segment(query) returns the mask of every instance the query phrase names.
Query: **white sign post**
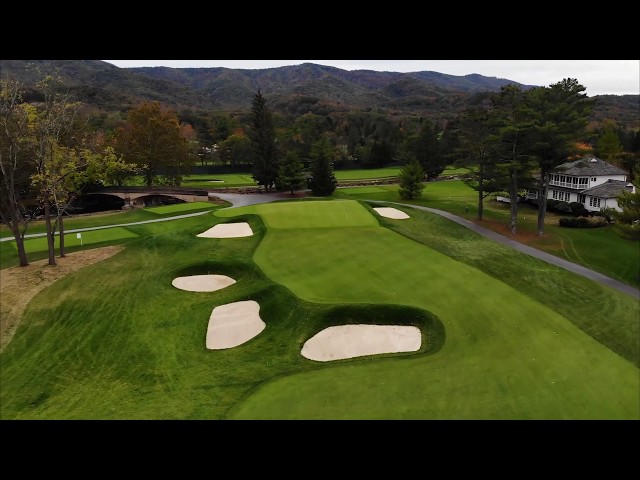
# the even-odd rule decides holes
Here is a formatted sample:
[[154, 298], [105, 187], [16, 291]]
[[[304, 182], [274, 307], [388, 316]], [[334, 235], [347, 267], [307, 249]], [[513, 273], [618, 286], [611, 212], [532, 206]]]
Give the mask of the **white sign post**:
[[80, 243], [82, 247], [83, 246], [83, 242], [81, 233], [77, 233], [77, 239], [80, 239]]

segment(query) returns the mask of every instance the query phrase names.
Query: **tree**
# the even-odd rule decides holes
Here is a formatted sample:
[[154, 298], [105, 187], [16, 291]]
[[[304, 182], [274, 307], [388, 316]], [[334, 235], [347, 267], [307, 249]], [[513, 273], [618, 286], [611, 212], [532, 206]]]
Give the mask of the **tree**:
[[294, 191], [302, 188], [305, 184], [305, 178], [303, 174], [303, 165], [295, 151], [289, 151], [285, 156], [281, 162], [277, 182], [282, 190], [290, 190], [292, 196]]
[[259, 90], [254, 96], [251, 110], [251, 127], [248, 133], [251, 140], [254, 153], [253, 178], [258, 184], [263, 186], [267, 192], [275, 182], [278, 175], [278, 162], [272, 113], [266, 104], [266, 100]]
[[337, 185], [337, 181], [334, 175], [331, 159], [331, 148], [326, 138], [322, 138], [313, 144], [311, 151], [312, 167], [311, 171], [312, 175], [311, 184], [311, 188], [314, 195], [319, 196], [330, 196], [335, 190]]
[[618, 205], [622, 211], [612, 210], [610, 215], [614, 221], [614, 228], [622, 237], [632, 240], [640, 240], [640, 181], [634, 181], [635, 192], [624, 191], [617, 199]]
[[399, 189], [399, 193], [402, 198], [407, 199], [419, 198], [422, 194], [424, 187], [423, 181], [425, 174], [423, 169], [419, 162], [414, 159], [410, 163], [406, 164], [400, 172], [399, 179], [400, 188]]
[[463, 182], [478, 192], [477, 220], [482, 221], [483, 215], [484, 199], [490, 194], [505, 188], [505, 175], [496, 165], [496, 156], [492, 154], [490, 139], [494, 132], [490, 122], [489, 109], [483, 105], [468, 109], [459, 116], [453, 128], [457, 129], [458, 144], [454, 150], [456, 158], [455, 163], [469, 169], [469, 173], [463, 176]]
[[35, 109], [22, 101], [22, 85], [15, 80], [3, 79], [0, 82], [0, 218], [11, 230], [16, 242], [20, 265], [26, 267], [29, 263], [24, 244], [24, 236], [32, 216], [27, 205], [31, 196], [30, 176], [36, 166], [30, 161], [33, 145], [30, 141], [30, 124], [35, 114]]
[[73, 126], [78, 107], [78, 103], [72, 103], [69, 93], [60, 90], [61, 80], [59, 74], [55, 73], [51, 75], [45, 75], [37, 84], [43, 95], [43, 107], [37, 111], [34, 124], [34, 139], [36, 146], [35, 150], [36, 170], [32, 177], [32, 182], [37, 188], [37, 198], [43, 208], [46, 227], [49, 265], [56, 265], [54, 238], [55, 231], [51, 222], [52, 212], [52, 207], [58, 207], [58, 197], [64, 195], [61, 191], [65, 188], [58, 179], [60, 162], [58, 156], [59, 149], [64, 138], [68, 137]]
[[538, 210], [537, 227], [539, 236], [544, 236], [544, 221], [546, 213], [547, 197], [549, 182], [549, 175], [552, 170], [566, 161], [584, 134], [593, 103], [583, 92], [587, 89], [575, 79], [568, 78], [548, 87], [536, 87], [527, 92], [526, 102], [529, 110], [529, 114], [533, 119], [529, 149], [532, 156], [536, 161], [540, 170], [540, 179], [538, 183]]
[[490, 136], [492, 154], [497, 156], [496, 166], [508, 177], [511, 211], [509, 227], [513, 236], [517, 232], [518, 190], [532, 181], [530, 173], [533, 167], [532, 160], [527, 148], [530, 141], [529, 137], [531, 130], [531, 119], [525, 104], [525, 94], [519, 86], [513, 85], [508, 85], [501, 88], [500, 92], [492, 97], [492, 104], [491, 123], [496, 133]]
[[446, 162], [441, 147], [439, 133], [436, 124], [426, 119], [418, 134], [414, 137], [409, 139], [411, 147], [410, 148], [412, 155], [421, 165], [426, 174], [428, 179], [435, 179], [443, 172], [446, 167]]
[[234, 133], [218, 144], [218, 153], [223, 164], [229, 164], [233, 166], [241, 164], [251, 164], [253, 159], [253, 154], [251, 141], [246, 135]]
[[612, 127], [608, 127], [603, 134], [598, 140], [596, 150], [597, 154], [602, 158], [610, 162], [616, 159], [616, 158], [622, 151], [622, 146], [618, 136]]
[[143, 175], [146, 186], [159, 185], [180, 185], [183, 175], [189, 172], [194, 159], [189, 149], [187, 140], [182, 136], [180, 125], [175, 114], [164, 107], [158, 102], [144, 102], [128, 111], [126, 126], [117, 130], [115, 146], [116, 152], [124, 156], [125, 160], [136, 164]]

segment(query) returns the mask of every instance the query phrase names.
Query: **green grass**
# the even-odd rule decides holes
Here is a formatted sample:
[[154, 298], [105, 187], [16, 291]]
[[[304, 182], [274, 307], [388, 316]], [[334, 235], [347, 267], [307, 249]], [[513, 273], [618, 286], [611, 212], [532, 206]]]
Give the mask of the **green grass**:
[[251, 174], [197, 174], [184, 177], [181, 185], [189, 187], [201, 187], [210, 189], [245, 186], [255, 186], [256, 183], [253, 179]]
[[[259, 211], [267, 227], [271, 229], [301, 229], [355, 227], [368, 226], [378, 226], [377, 221], [364, 206], [356, 202], [345, 200], [338, 200], [331, 202], [321, 201], [295, 202], [280, 202], [261, 205]], [[231, 217], [239, 214], [255, 212], [255, 207], [250, 206], [236, 209], [232, 209], [217, 211], [216, 216]]]
[[[537, 238], [537, 208], [528, 204], [519, 204], [518, 229], [531, 237], [526, 240], [526, 244], [592, 269], [640, 289], [640, 249], [637, 241], [629, 241], [618, 236], [611, 227], [595, 229], [577, 229], [563, 228], [558, 225], [559, 215], [552, 212], [546, 213], [545, 238]], [[358, 187], [337, 190], [333, 197], [339, 198], [367, 199], [398, 202], [426, 206], [444, 210], [470, 220], [475, 220], [477, 209], [477, 194], [460, 180], [427, 183], [421, 199], [408, 200], [400, 199], [397, 185], [369, 187]], [[510, 214], [510, 205], [497, 202], [490, 197], [485, 199], [484, 220], [485, 226], [504, 227], [508, 225]]]
[[[638, 368], [627, 359], [637, 342], [638, 304], [634, 299], [483, 239], [460, 226], [430, 214], [409, 210], [411, 220], [384, 220], [356, 202], [307, 201], [296, 204], [283, 202], [223, 211], [181, 220], [128, 227], [140, 237], [129, 239], [123, 253], [59, 280], [32, 300], [12, 341], [0, 355], [0, 418], [147, 418], [170, 419], [269, 418], [638, 418], [640, 408]], [[361, 320], [376, 323], [417, 321], [433, 341], [417, 354], [399, 354], [321, 364], [301, 357], [302, 343], [327, 325]], [[241, 347], [220, 351], [205, 350], [205, 332], [211, 310], [218, 305], [248, 299], [259, 301], [267, 329]], [[218, 272], [233, 277], [238, 283], [217, 292], [196, 294], [172, 288], [170, 281], [178, 275]], [[256, 235], [233, 240], [196, 238], [197, 233], [229, 219], [249, 222]], [[599, 328], [614, 340], [609, 349], [595, 337]], [[583, 319], [581, 327], [570, 314]], [[377, 225], [392, 225], [398, 232]]]
[[215, 208], [217, 205], [206, 202], [188, 202], [186, 203], [179, 203], [177, 204], [146, 208], [146, 211], [158, 215], [189, 213], [199, 211]]
[[[138, 237], [138, 235], [127, 229], [122, 227], [115, 227], [113, 228], [80, 232], [81, 239], [77, 238], [78, 233], [64, 234], [65, 242], [65, 247], [73, 251], [81, 248], [81, 244], [87, 246], [100, 243], [103, 244], [107, 243], [112, 244], [116, 240]], [[25, 240], [25, 248], [28, 254], [45, 251], [48, 249], [46, 237], [40, 237]], [[13, 248], [17, 252], [15, 242], [8, 242]], [[56, 236], [56, 247], [58, 244], [59, 238]]]
[[401, 167], [385, 167], [387, 168], [369, 169], [343, 170], [335, 170], [334, 175], [339, 182], [342, 181], [361, 180], [376, 179], [392, 177], [396, 177], [400, 174]]

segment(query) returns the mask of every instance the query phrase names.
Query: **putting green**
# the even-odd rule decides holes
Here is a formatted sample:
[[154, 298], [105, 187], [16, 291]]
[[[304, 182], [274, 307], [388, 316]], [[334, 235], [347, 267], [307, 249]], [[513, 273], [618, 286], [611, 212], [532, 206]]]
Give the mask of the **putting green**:
[[[376, 303], [401, 304], [423, 308], [439, 316], [446, 329], [446, 342], [439, 352], [431, 356], [356, 362], [283, 377], [266, 383], [232, 410], [232, 418], [540, 418], [637, 418], [640, 407], [640, 381], [637, 368], [590, 337], [559, 314], [509, 286], [471, 267], [382, 227], [368, 226], [353, 227], [344, 222], [342, 228], [309, 228], [309, 222], [299, 217], [304, 210], [321, 212], [333, 226], [345, 208], [353, 212], [355, 201], [298, 203], [299, 215], [288, 217], [292, 204], [259, 205], [251, 207], [270, 226], [284, 216], [289, 230], [270, 229], [254, 254], [254, 260], [271, 279], [284, 285], [304, 300], [321, 303]], [[295, 218], [303, 228], [295, 230]]]
[[230, 217], [245, 213], [259, 213], [268, 228], [276, 230], [281, 229], [341, 228], [346, 227], [378, 227], [378, 222], [366, 208], [357, 202], [349, 200], [337, 200], [332, 202], [322, 201], [294, 202], [262, 204], [257, 207], [252, 206], [235, 209], [227, 209], [216, 211], [215, 216]]

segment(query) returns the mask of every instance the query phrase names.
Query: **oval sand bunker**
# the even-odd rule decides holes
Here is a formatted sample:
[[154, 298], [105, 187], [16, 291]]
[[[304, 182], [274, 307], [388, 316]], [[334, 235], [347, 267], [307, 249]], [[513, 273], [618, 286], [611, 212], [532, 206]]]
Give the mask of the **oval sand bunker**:
[[241, 222], [235, 223], [218, 224], [204, 232], [197, 235], [197, 237], [206, 238], [232, 238], [253, 236], [253, 232], [249, 224], [245, 222]]
[[241, 301], [219, 306], [214, 308], [211, 314], [208, 326], [206, 338], [206, 347], [213, 350], [220, 349], [225, 349], [235, 347], [248, 341], [262, 332], [266, 326], [259, 315], [259, 304], [254, 301]]
[[411, 352], [419, 350], [421, 345], [421, 332], [417, 327], [411, 326], [377, 325], [343, 325], [326, 328], [305, 342], [302, 349], [301, 354], [308, 359], [319, 361], [328, 361], [386, 353]]
[[387, 218], [396, 219], [406, 219], [411, 218], [407, 214], [395, 208], [385, 207], [378, 207], [373, 209], [380, 215]]
[[228, 276], [220, 275], [192, 275], [194, 276], [177, 277], [172, 282], [173, 286], [179, 289], [195, 292], [213, 292], [227, 287], [237, 282]]

